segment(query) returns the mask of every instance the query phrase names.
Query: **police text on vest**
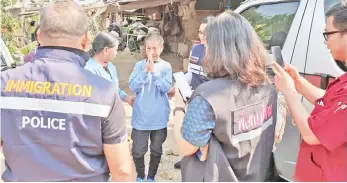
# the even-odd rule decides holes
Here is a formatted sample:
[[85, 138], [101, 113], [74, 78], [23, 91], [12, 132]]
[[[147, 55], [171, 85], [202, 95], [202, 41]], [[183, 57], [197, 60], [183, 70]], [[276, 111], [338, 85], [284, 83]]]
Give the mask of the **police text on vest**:
[[22, 128], [27, 128], [28, 126], [33, 128], [37, 128], [59, 130], [66, 130], [66, 119], [49, 118], [45, 119], [44, 117], [39, 117], [35, 116], [31, 118], [27, 116], [23, 116], [22, 119]]

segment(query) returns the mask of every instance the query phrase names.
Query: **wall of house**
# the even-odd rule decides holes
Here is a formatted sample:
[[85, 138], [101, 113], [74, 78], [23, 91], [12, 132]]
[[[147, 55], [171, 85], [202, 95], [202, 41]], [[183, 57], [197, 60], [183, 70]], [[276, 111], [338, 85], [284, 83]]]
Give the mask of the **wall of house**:
[[[184, 54], [186, 53], [185, 49], [188, 48], [189, 51], [193, 42], [198, 40], [198, 33], [199, 27], [203, 19], [209, 16], [216, 16], [220, 14], [224, 8], [226, 1], [224, 0], [216, 0], [212, 2], [211, 0], [198, 0], [194, 1], [188, 1], [188, 3], [181, 3], [181, 7], [183, 5], [189, 6], [193, 3], [196, 3], [192, 6], [196, 8], [189, 8], [188, 16], [182, 16], [180, 17], [182, 29], [183, 29], [183, 33], [178, 37], [167, 37], [170, 46], [170, 50], [179, 54], [184, 57], [188, 57], [189, 52], [188, 50], [188, 54]], [[236, 9], [240, 4], [243, 0], [232, 0], [231, 3], [231, 8]]]
[[221, 11], [201, 10], [197, 10], [194, 15], [193, 15], [189, 17], [183, 17], [185, 18], [180, 17], [181, 26], [183, 31], [180, 36], [170, 36], [166, 37], [166, 41], [169, 47], [170, 51], [177, 53], [184, 58], [187, 58], [189, 55], [189, 51], [194, 41], [198, 41], [198, 33], [199, 27], [203, 19], [207, 17], [208, 16], [214, 16], [218, 15]]
[[221, 13], [220, 12], [220, 11], [201, 10], [200, 10], [197, 10], [194, 17], [189, 17], [191, 18], [184, 20], [183, 18], [181, 21], [182, 27], [184, 31], [185, 38], [191, 41], [194, 40], [196, 40], [198, 37], [198, 33], [199, 27], [203, 19], [209, 16], [215, 16]]
[[[194, 41], [198, 41], [198, 33], [199, 27], [203, 19], [209, 16], [216, 16], [222, 12], [218, 9], [223, 7], [224, 0], [219, 0], [213, 1], [213, 3], [208, 0], [180, 0], [178, 13], [182, 30], [181, 34], [177, 36], [168, 36], [164, 38], [166, 43], [167, 48], [171, 51], [177, 53], [184, 58], [188, 57], [190, 49]], [[167, 6], [163, 5], [162, 6], [158, 6], [144, 9], [144, 13], [148, 16], [152, 15], [154, 13], [164, 13], [165, 7]], [[182, 11], [182, 6], [185, 6], [185, 11]], [[242, 0], [234, 0], [235, 2]], [[211, 8], [213, 4], [213, 8]], [[199, 9], [196, 8], [199, 7]]]

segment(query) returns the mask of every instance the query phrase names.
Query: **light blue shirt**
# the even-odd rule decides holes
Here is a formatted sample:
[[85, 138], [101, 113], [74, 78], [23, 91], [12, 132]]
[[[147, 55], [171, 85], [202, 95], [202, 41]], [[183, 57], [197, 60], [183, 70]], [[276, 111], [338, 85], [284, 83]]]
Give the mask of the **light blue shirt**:
[[110, 75], [95, 59], [91, 58], [90, 58], [86, 64], [86, 65], [84, 68], [90, 71], [95, 74], [100, 76], [108, 80], [113, 83], [117, 85], [119, 95], [122, 100], [124, 100], [127, 95], [124, 91], [119, 88], [119, 82], [117, 74], [117, 70], [115, 66], [110, 62], [107, 65], [107, 67], [110, 72]]
[[132, 120], [132, 127], [138, 130], [157, 130], [161, 129], [166, 128], [169, 120], [170, 110], [169, 100], [168, 97], [168, 93], [172, 87], [172, 69], [170, 63], [163, 60], [161, 60], [155, 64], [155, 71], [151, 73], [152, 72], [145, 72], [144, 69], [146, 64], [146, 60], [142, 60], [137, 62], [131, 75], [129, 81], [129, 87], [132, 91], [136, 93], [136, 96], [133, 107]]

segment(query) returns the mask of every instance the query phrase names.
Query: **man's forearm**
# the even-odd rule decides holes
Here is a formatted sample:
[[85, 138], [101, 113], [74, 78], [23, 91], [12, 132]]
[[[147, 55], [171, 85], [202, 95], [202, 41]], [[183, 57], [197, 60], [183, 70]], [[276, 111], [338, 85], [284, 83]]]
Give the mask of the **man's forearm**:
[[309, 126], [308, 122], [309, 114], [306, 110], [297, 96], [297, 93], [294, 91], [290, 92], [284, 94], [288, 107], [290, 113], [296, 126], [305, 142], [312, 145], [316, 144], [320, 144], [317, 138], [312, 131]]
[[112, 181], [119, 182], [134, 182], [135, 180], [134, 169], [129, 147], [129, 143], [125, 139], [124, 141], [118, 144], [104, 144], [104, 151], [110, 171], [112, 179]]
[[[125, 171], [123, 172], [118, 172], [114, 174], [111, 173], [112, 181], [113, 182], [135, 182], [136, 179], [134, 178], [136, 177], [134, 173], [135, 172], [131, 172]], [[130, 168], [133, 169], [135, 168]], [[123, 169], [125, 169], [124, 167]]]
[[300, 76], [299, 80], [296, 83], [296, 87], [297, 91], [305, 97], [310, 103], [314, 104], [316, 100], [324, 96], [325, 92], [325, 90], [319, 88], [311, 84], [311, 83], [301, 76]]

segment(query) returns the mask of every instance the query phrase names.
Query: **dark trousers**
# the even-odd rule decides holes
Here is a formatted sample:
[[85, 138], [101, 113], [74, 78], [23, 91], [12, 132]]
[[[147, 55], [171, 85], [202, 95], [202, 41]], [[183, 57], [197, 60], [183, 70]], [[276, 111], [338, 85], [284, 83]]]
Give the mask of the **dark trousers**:
[[162, 146], [167, 137], [167, 128], [162, 129], [158, 130], [137, 130], [133, 128], [132, 132], [131, 137], [133, 141], [132, 152], [133, 159], [135, 164], [137, 175], [140, 178], [145, 178], [145, 172], [144, 155], [147, 153], [148, 149], [148, 141], [150, 138], [150, 152], [151, 152], [149, 168], [148, 174], [148, 178], [150, 178], [154, 179], [160, 162], [162, 153], [163, 153]]

